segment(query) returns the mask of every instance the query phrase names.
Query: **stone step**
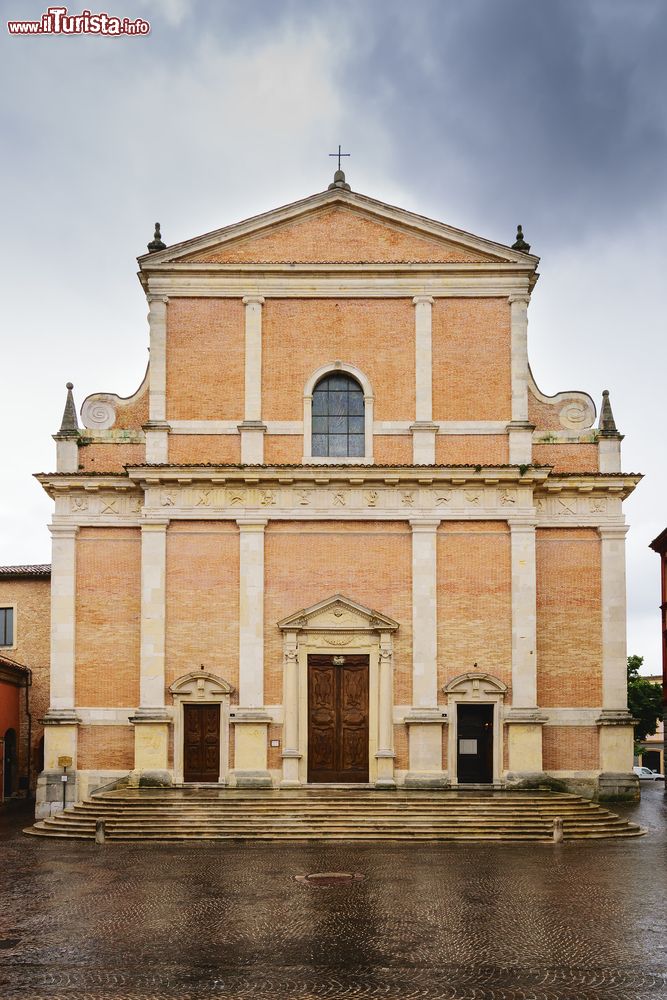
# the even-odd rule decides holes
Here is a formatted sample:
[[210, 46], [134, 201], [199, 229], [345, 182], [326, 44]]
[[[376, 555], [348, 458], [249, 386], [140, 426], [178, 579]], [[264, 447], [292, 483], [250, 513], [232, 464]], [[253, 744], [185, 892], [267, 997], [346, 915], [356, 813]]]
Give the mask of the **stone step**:
[[[363, 841], [401, 842], [420, 841], [442, 842], [447, 841], [472, 842], [480, 841], [511, 842], [551, 842], [550, 834], [541, 836], [531, 833], [523, 834], [515, 831], [499, 832], [469, 832], [451, 831], [399, 833], [395, 831], [380, 836], [375, 832], [351, 834], [347, 832], [285, 832], [253, 833], [250, 837], [232, 833], [215, 832], [202, 830], [196, 833], [145, 831], [124, 834], [109, 839], [120, 842], [175, 841], [200, 841], [207, 840], [240, 842], [255, 841], [282, 841], [286, 842], [305, 841], [316, 843], [325, 840], [338, 840], [346, 842]], [[572, 838], [565, 835], [565, 839], [606, 839], [612, 837], [635, 837], [644, 834], [645, 830], [628, 828], [620, 831], [586, 831]], [[49, 831], [36, 825], [23, 831], [31, 835], [56, 838], [92, 840], [94, 835], [70, 830]]]
[[[531, 807], [523, 805], [519, 807], [509, 803], [469, 806], [464, 803], [450, 803], [444, 802], [418, 803], [405, 806], [392, 803], [347, 805], [341, 804], [335, 807], [337, 811], [343, 811], [347, 813], [384, 812], [407, 814], [432, 811], [478, 813], [496, 813], [529, 814], [540, 808], [543, 812], [594, 811], [602, 807], [587, 803], [580, 804], [567, 802], [536, 804]], [[149, 804], [143, 803], [130, 806], [123, 804], [98, 803], [94, 801], [85, 801], [78, 806], [98, 812], [159, 813], [198, 811], [251, 812], [255, 813], [308, 812], [330, 813], [333, 809], [331, 805], [290, 803], [281, 804], [220, 802], [200, 804]]]
[[161, 840], [339, 840], [380, 841], [439, 840], [550, 841], [554, 815], [562, 818], [566, 840], [640, 835], [644, 831], [596, 804], [573, 795], [553, 793], [511, 793], [495, 795], [444, 793], [313, 792], [285, 794], [272, 790], [240, 793], [223, 791], [214, 795], [200, 791], [184, 795], [170, 789], [143, 794], [143, 790], [123, 791], [91, 798], [37, 824], [27, 832], [37, 836], [94, 839], [96, 819], [105, 819], [106, 835], [112, 841]]
[[[433, 821], [413, 822], [397, 825], [368, 818], [364, 823], [351, 824], [340, 821], [333, 821], [324, 827], [307, 822], [270, 823], [258, 824], [245, 822], [205, 821], [174, 822], [167, 824], [154, 825], [153, 829], [161, 833], [172, 831], [193, 832], [200, 830], [221, 830], [246, 834], [274, 831], [282, 833], [289, 830], [309, 830], [322, 833], [337, 831], [361, 832], [365, 830], [410, 832], [456, 830], [462, 831], [475, 830], [532, 832], [537, 831], [551, 831], [552, 823], [536, 820], [523, 823], [510, 823], [498, 822], [481, 824], [473, 820], [462, 822]], [[67, 829], [93, 833], [95, 828], [95, 821], [56, 816], [43, 821], [43, 827], [49, 829]], [[619, 819], [595, 823], [569, 822], [564, 824], [565, 831], [573, 834], [583, 831], [618, 830], [632, 826]], [[142, 832], [146, 825], [110, 820], [106, 824], [107, 833], [112, 836], [126, 832]]]
[[[362, 823], [371, 821], [385, 823], [463, 822], [519, 824], [523, 825], [531, 822], [552, 823], [553, 817], [544, 815], [539, 812], [521, 817], [500, 814], [484, 816], [442, 813], [387, 815], [375, 813], [368, 813], [357, 816], [348, 816], [344, 814], [326, 815], [300, 814], [267, 815], [230, 814], [222, 811], [215, 813], [205, 813], [171, 814], [167, 816], [149, 815], [133, 816], [122, 813], [110, 813], [100, 814], [76, 809], [57, 814], [63, 821], [91, 823], [102, 817], [106, 822], [142, 825], [148, 820], [163, 823], [221, 822], [246, 824], [251, 822], [255, 825], [269, 823], [307, 822], [315, 824], [327, 824], [333, 822]], [[564, 823], [581, 822], [586, 823], [613, 822], [622, 824], [627, 821], [607, 811], [591, 814], [567, 814], [562, 817]]]
[[[532, 816], [537, 808], [542, 815], [562, 816], [575, 815], [596, 815], [599, 810], [595, 807], [581, 808], [569, 805], [562, 805], [549, 808], [539, 807], [519, 811], [506, 807], [494, 809], [467, 809], [463, 806], [449, 806], [408, 809], [399, 809], [389, 806], [381, 809], [371, 805], [365, 809], [335, 809], [336, 814], [354, 817], [371, 814], [379, 816], [409, 816], [452, 815], [471, 816]], [[321, 808], [314, 808], [293, 806], [287, 809], [255, 809], [241, 808], [224, 804], [199, 808], [193, 806], [189, 808], [157, 806], [152, 809], [148, 806], [135, 809], [114, 808], [108, 809], [101, 809], [92, 804], [82, 804], [81, 811], [97, 815], [158, 816], [215, 814], [246, 816], [250, 814], [254, 816], [288, 816], [297, 814], [303, 816], [330, 816], [334, 810]]]

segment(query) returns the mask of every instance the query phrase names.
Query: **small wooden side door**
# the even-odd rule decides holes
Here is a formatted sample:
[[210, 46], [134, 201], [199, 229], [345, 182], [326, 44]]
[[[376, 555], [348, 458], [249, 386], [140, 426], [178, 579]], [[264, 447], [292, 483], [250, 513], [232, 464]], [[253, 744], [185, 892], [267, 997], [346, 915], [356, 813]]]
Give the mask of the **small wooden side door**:
[[[368, 762], [369, 725], [368, 720], [369, 696], [368, 657], [359, 655], [338, 656], [314, 655], [308, 659], [308, 782], [367, 782], [369, 777]], [[333, 662], [342, 659], [342, 663]]]
[[493, 779], [493, 706], [489, 704], [459, 704], [457, 710], [457, 775], [459, 784], [492, 783]]
[[218, 782], [220, 770], [220, 705], [210, 705], [184, 704], [184, 782]]

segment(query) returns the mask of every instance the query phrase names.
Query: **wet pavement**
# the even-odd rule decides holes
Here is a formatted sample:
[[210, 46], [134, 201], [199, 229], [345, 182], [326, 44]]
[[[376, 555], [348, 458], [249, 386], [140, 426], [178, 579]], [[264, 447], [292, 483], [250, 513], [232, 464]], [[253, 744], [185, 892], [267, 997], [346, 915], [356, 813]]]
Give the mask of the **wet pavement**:
[[[648, 836], [636, 839], [543, 845], [377, 844], [106, 844], [41, 840], [22, 836], [26, 813], [0, 814], [0, 1000], [207, 1000], [212, 997], [263, 1000], [336, 1000], [346, 998], [481, 1000], [667, 1000], [667, 806], [662, 783], [644, 787], [641, 806], [617, 811], [649, 828]], [[296, 876], [322, 872], [355, 872], [365, 878], [297, 880]]]

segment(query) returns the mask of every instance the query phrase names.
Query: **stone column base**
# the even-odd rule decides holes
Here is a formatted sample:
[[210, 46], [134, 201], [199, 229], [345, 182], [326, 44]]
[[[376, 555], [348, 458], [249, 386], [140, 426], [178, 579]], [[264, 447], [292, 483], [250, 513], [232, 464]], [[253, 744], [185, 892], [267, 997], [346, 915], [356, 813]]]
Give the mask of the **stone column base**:
[[442, 712], [436, 709], [412, 709], [409, 715], [403, 720], [409, 727], [409, 769], [404, 780], [405, 787], [441, 788], [450, 786], [449, 778], [442, 768], [442, 726], [445, 721]]
[[[545, 720], [538, 715], [537, 710], [529, 710], [523, 715], [512, 718], [512, 709], [505, 718], [508, 732], [508, 751], [509, 755], [508, 770], [513, 773], [525, 773], [530, 774], [542, 772], [542, 726]], [[517, 713], [521, 710], [513, 710]]]
[[271, 718], [264, 711], [236, 710], [235, 716], [229, 720], [235, 725], [235, 747], [233, 776], [235, 785], [239, 787], [255, 788], [272, 786], [272, 779], [268, 769], [268, 728]]
[[640, 797], [640, 787], [638, 777], [632, 772], [615, 773], [611, 772], [604, 772], [599, 775], [598, 784], [598, 801], [638, 801]]
[[61, 812], [63, 808], [63, 785], [66, 789], [66, 806], [71, 806], [79, 801], [77, 772], [68, 772], [68, 779], [67, 783], [62, 782], [63, 768], [56, 770], [44, 771], [39, 775], [36, 788], [35, 819], [40, 820]]
[[532, 436], [535, 426], [526, 421], [514, 420], [507, 425], [507, 429], [509, 436], [509, 460], [511, 465], [530, 465], [532, 461]]
[[302, 755], [296, 750], [285, 749], [282, 755], [283, 767], [282, 778], [280, 784], [280, 788], [301, 787], [302, 783], [299, 774], [299, 764]]
[[437, 772], [417, 771], [410, 771], [405, 774], [404, 785], [407, 788], [438, 789], [449, 788], [451, 783], [448, 774], [442, 771]]
[[633, 753], [634, 739], [634, 732], [629, 713], [623, 712], [603, 711], [597, 722], [599, 729], [599, 761], [601, 773], [631, 773], [634, 757]]
[[264, 440], [264, 436], [267, 430], [266, 425], [261, 421], [245, 420], [237, 426], [241, 437], [241, 462], [244, 464], [260, 464], [263, 462]]
[[134, 733], [135, 741], [134, 769], [130, 774], [129, 781], [131, 786], [168, 787], [173, 784], [173, 776], [169, 769], [168, 756], [169, 732], [171, 723], [164, 709], [139, 709], [135, 715], [130, 717], [130, 721], [135, 727]]
[[425, 465], [430, 465], [435, 463], [436, 437], [438, 430], [438, 425], [430, 421], [418, 421], [411, 425], [409, 429], [413, 437], [413, 460], [414, 464]]
[[393, 750], [379, 750], [375, 755], [377, 763], [377, 770], [376, 774], [375, 787], [380, 789], [384, 788], [388, 789], [392, 789], [396, 787], [396, 782], [394, 776], [394, 764], [395, 754]]

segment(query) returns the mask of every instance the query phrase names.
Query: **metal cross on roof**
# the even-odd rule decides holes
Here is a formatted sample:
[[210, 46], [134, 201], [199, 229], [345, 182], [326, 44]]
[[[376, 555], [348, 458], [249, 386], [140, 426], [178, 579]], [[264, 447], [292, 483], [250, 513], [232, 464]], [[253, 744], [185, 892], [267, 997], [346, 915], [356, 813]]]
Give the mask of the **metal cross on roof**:
[[339, 143], [338, 152], [336, 153], [331, 153], [327, 155], [339, 158], [338, 159], [338, 170], [342, 169], [341, 168], [341, 157], [348, 157], [352, 154], [342, 153], [341, 150], [341, 146]]

